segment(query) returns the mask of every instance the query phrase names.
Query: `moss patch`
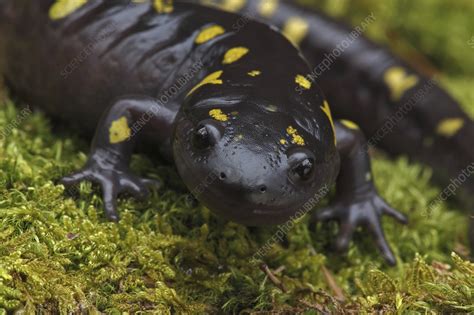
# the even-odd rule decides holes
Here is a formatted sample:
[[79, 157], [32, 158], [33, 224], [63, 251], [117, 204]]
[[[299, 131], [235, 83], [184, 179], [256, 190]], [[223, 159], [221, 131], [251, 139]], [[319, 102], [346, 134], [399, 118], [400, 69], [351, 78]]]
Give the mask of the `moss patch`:
[[[313, 232], [305, 219], [295, 225], [282, 241], [267, 244], [279, 228], [251, 229], [221, 220], [202, 207], [193, 205], [186, 194], [179, 193], [175, 183], [180, 182], [172, 168], [154, 164], [145, 156], [134, 156], [132, 168], [139, 174], [165, 180], [165, 188], [152, 194], [150, 199], [140, 202], [125, 198], [119, 203], [122, 220], [117, 224], [105, 222], [99, 191], [86, 182], [68, 192], [54, 183], [61, 177], [81, 167], [85, 162], [89, 144], [73, 136], [52, 133], [48, 119], [41, 114], [22, 111], [8, 101], [2, 101], [0, 108], [0, 186], [0, 314], [12, 310], [55, 312], [97, 311], [115, 314], [120, 312], [151, 311], [158, 313], [247, 313], [261, 311], [314, 314], [324, 309], [331, 312], [360, 311], [370, 312], [379, 311], [401, 312], [405, 311], [474, 312], [474, 265], [461, 258], [466, 256], [466, 214], [445, 202], [431, 212], [427, 212], [428, 204], [438, 196], [440, 189], [429, 184], [430, 170], [422, 166], [408, 163], [404, 157], [392, 162], [377, 156], [374, 162], [375, 179], [382, 195], [394, 206], [410, 216], [410, 224], [404, 228], [386, 217], [384, 225], [388, 239], [400, 263], [394, 268], [387, 268], [378, 255], [370, 238], [363, 231], [357, 234], [347, 256], [342, 257], [331, 252], [329, 245], [335, 234], [335, 225], [317, 226]], [[474, 109], [472, 83], [472, 77], [457, 76], [443, 81], [473, 114]], [[253, 264], [249, 258], [266, 245], [268, 249], [263, 260]], [[268, 271], [282, 284], [271, 281]], [[421, 34], [423, 27], [409, 26]]]
[[[385, 219], [385, 230], [400, 262], [397, 268], [386, 268], [376, 252], [370, 239], [361, 231], [346, 258], [334, 254], [327, 248], [335, 232], [335, 225], [319, 227], [312, 233], [305, 219], [298, 223], [282, 241], [272, 244], [263, 260], [282, 282], [287, 291], [283, 293], [250, 258], [271, 239], [277, 229], [251, 229], [215, 218], [207, 209], [189, 204], [187, 196], [170, 189], [155, 192], [149, 200], [140, 202], [125, 198], [120, 203], [122, 219], [118, 225], [104, 221], [100, 194], [85, 182], [75, 191], [64, 192], [63, 187], [53, 184], [57, 179], [84, 164], [87, 146], [81, 141], [62, 135], [52, 135], [46, 118], [37, 112], [28, 116], [1, 141], [0, 152], [0, 307], [6, 309], [79, 311], [84, 309], [110, 312], [152, 310], [165, 313], [174, 311], [194, 313], [216, 311], [237, 312], [245, 309], [291, 311], [317, 309], [323, 304], [335, 311], [343, 307], [360, 310], [415, 310], [432, 309], [451, 311], [472, 310], [473, 266], [450, 253], [454, 250], [465, 254], [466, 216], [443, 204], [428, 216], [425, 209], [440, 191], [429, 184], [430, 171], [418, 165], [410, 165], [402, 158], [392, 163], [379, 157], [374, 164], [375, 177], [382, 193], [393, 205], [409, 214], [411, 221], [408, 227], [397, 226], [389, 219]], [[133, 169], [140, 174], [162, 179], [168, 182], [178, 176], [168, 167], [154, 167], [146, 157], [134, 156]], [[19, 118], [20, 111], [11, 104], [3, 104], [0, 111], [0, 125], [5, 126]], [[341, 295], [335, 288], [339, 288], [346, 302], [341, 302], [334, 298]]]

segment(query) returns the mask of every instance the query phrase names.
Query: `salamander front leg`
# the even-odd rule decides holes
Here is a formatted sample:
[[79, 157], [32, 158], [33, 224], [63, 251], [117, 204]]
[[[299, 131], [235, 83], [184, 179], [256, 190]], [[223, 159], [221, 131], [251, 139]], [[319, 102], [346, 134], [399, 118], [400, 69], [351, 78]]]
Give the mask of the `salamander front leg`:
[[369, 156], [366, 148], [364, 135], [355, 124], [349, 121], [342, 120], [336, 123], [336, 129], [337, 147], [341, 156], [341, 167], [336, 186], [337, 197], [329, 206], [314, 213], [312, 217], [313, 221], [320, 221], [337, 220], [340, 224], [340, 230], [336, 242], [336, 249], [346, 251], [354, 232], [358, 226], [365, 226], [371, 232], [382, 255], [390, 265], [395, 265], [396, 261], [392, 251], [387, 243], [381, 223], [381, 218], [383, 214], [391, 216], [403, 224], [407, 223], [407, 217], [388, 205], [379, 195], [373, 183]]
[[147, 196], [149, 187], [159, 187], [160, 183], [155, 180], [141, 178], [131, 173], [129, 166], [130, 160], [137, 138], [141, 133], [132, 134], [132, 126], [138, 121], [148, 121], [141, 129], [164, 129], [165, 125], [170, 123], [166, 110], [158, 105], [153, 99], [145, 97], [122, 98], [114, 103], [104, 115], [96, 131], [89, 159], [83, 169], [62, 179], [61, 183], [66, 186], [76, 185], [85, 179], [101, 186], [106, 216], [111, 220], [117, 221], [119, 217], [117, 210], [117, 197], [120, 193], [127, 192], [138, 198], [143, 198]]

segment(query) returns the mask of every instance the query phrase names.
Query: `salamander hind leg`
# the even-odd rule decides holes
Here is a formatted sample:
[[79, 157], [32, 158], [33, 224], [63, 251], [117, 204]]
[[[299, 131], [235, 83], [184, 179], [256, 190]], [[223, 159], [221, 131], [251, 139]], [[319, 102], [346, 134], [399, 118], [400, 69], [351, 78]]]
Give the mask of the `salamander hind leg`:
[[405, 224], [408, 220], [404, 215], [391, 207], [379, 195], [373, 183], [369, 156], [366, 148], [364, 135], [354, 123], [349, 121], [338, 121], [335, 125], [336, 129], [337, 147], [341, 157], [341, 167], [336, 186], [336, 197], [327, 208], [320, 210], [312, 214], [312, 221], [324, 221], [335, 220], [339, 222], [340, 226], [339, 234], [336, 241], [336, 250], [346, 251], [354, 232], [358, 226], [364, 226], [370, 231], [376, 242], [378, 248], [385, 259], [391, 265], [395, 265], [396, 260], [386, 240], [381, 223], [382, 215], [388, 215]]
[[137, 139], [140, 135], [140, 131], [133, 135], [131, 126], [141, 119], [147, 118], [147, 124], [143, 129], [163, 128], [168, 122], [165, 108], [160, 107], [152, 98], [138, 97], [118, 99], [106, 112], [98, 126], [92, 145], [91, 153], [87, 162], [83, 169], [69, 176], [64, 177], [60, 182], [66, 186], [75, 185], [85, 180], [90, 181], [101, 186], [102, 190], [105, 212], [108, 219], [116, 221], [120, 218], [117, 211], [117, 198], [120, 193], [128, 192], [137, 198], [143, 198], [147, 196], [149, 187], [160, 187], [160, 181], [141, 178], [133, 174], [129, 168], [130, 159]]

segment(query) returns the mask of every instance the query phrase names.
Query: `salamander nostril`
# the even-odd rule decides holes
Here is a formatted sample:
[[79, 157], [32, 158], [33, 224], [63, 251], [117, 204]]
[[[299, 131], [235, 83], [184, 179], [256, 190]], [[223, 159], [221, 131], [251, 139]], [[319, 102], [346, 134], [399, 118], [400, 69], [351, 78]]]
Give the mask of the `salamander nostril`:
[[260, 186], [260, 191], [261, 193], [265, 193], [267, 191], [267, 187], [265, 185], [261, 185], [263, 186]]
[[222, 180], [226, 179], [226, 174], [223, 172], [221, 172], [219, 176], [220, 179]]

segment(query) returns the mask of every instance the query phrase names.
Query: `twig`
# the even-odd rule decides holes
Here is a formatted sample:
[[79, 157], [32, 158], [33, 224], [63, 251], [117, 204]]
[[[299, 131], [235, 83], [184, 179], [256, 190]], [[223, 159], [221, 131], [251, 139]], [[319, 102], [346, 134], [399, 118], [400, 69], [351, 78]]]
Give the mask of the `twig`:
[[337, 283], [330, 271], [323, 265], [322, 267], [321, 267], [327, 283], [333, 292], [336, 299], [341, 302], [344, 302], [346, 299], [342, 290]]
[[282, 292], [286, 293], [287, 291], [287, 290], [284, 286], [284, 285], [272, 272], [266, 264], [262, 264], [261, 263], [260, 268], [268, 277], [273, 284], [279, 288]]
[[283, 265], [274, 270], [274, 274], [278, 275], [279, 274], [287, 268]]
[[323, 314], [327, 314], [329, 313], [325, 311], [323, 306], [319, 304], [313, 304], [306, 301], [302, 299], [297, 300], [302, 304], [309, 308], [314, 309], [322, 313]]

